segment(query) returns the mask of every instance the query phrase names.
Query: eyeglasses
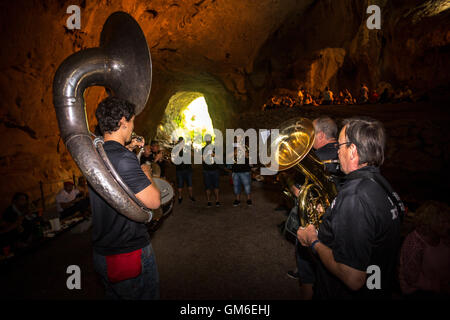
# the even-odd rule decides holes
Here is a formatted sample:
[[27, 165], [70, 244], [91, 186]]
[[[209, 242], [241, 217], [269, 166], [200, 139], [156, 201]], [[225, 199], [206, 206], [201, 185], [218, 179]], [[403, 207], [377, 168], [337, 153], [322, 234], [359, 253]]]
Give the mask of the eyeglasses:
[[343, 142], [345, 143], [338, 144], [337, 148], [338, 146], [338, 151], [342, 145], [347, 145], [352, 143], [350, 142]]

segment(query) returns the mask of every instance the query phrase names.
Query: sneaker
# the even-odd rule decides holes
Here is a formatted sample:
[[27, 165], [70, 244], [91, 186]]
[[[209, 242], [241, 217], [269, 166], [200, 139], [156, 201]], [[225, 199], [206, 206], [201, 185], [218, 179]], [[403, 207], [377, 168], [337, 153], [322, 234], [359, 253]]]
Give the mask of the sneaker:
[[234, 208], [235, 207], [240, 205], [240, 201], [239, 200], [235, 200], [233, 203]]
[[288, 271], [287, 274], [290, 278], [297, 280], [299, 279], [299, 275], [298, 271]]
[[220, 207], [221, 205], [221, 204], [218, 200], [216, 203], [216, 207]]
[[196, 201], [194, 197], [189, 197], [192, 202], [195, 202]]
[[207, 205], [208, 208], [211, 208], [212, 207], [212, 203], [210, 202], [208, 202]]
[[252, 200], [247, 200], [247, 204], [248, 206], [252, 206]]
[[182, 197], [180, 198], [178, 198], [178, 202], [180, 205], [183, 199]]

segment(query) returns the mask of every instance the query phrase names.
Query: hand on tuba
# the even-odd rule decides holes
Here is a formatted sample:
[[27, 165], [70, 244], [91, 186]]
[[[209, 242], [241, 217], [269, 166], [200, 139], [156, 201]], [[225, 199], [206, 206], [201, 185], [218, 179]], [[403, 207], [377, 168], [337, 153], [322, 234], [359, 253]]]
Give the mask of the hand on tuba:
[[318, 240], [318, 234], [316, 229], [314, 225], [310, 224], [305, 227], [300, 227], [297, 231], [297, 237], [299, 241], [302, 245], [303, 246], [309, 247], [316, 240]]

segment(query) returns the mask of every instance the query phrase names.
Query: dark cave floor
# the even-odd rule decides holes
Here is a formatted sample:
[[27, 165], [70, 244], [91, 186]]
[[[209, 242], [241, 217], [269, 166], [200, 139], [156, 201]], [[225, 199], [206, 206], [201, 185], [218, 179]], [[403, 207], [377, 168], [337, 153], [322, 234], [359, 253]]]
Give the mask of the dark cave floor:
[[[207, 208], [202, 179], [201, 166], [194, 166], [194, 191], [197, 201], [194, 203], [189, 200], [186, 194], [181, 204], [176, 203], [173, 211], [152, 235], [152, 245], [154, 249], [160, 277], [161, 299], [176, 300], [225, 300], [236, 299], [287, 300], [298, 299], [298, 283], [287, 276], [286, 272], [295, 268], [294, 246], [281, 235], [277, 225], [286, 218], [283, 212], [272, 210], [277, 206], [281, 195], [276, 186], [263, 187], [262, 183], [253, 181], [253, 207], [248, 207], [243, 200], [240, 207], [233, 207], [232, 187], [228, 176], [221, 176], [221, 207]], [[65, 233], [34, 251], [15, 259], [3, 267], [0, 276], [0, 299], [103, 299], [103, 288], [93, 268], [92, 259], [91, 230], [80, 234]], [[81, 270], [81, 290], [67, 290], [66, 281], [69, 276], [66, 272], [68, 265], [78, 265]], [[271, 193], [269, 188], [275, 189]]]

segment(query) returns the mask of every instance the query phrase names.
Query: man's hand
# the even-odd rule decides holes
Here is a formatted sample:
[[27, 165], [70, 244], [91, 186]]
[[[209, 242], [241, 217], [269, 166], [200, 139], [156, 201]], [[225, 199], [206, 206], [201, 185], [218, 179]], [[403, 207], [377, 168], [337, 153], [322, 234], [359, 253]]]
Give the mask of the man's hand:
[[162, 160], [163, 155], [161, 151], [155, 156], [154, 162], [160, 162], [161, 158]]
[[151, 180], [152, 172], [151, 165], [145, 163], [141, 165], [141, 168], [146, 175], [149, 179], [150, 180]]
[[297, 231], [297, 237], [300, 243], [304, 246], [309, 247], [313, 241], [314, 241], [318, 239], [318, 235], [316, 229], [313, 225], [309, 225], [305, 228], [300, 227]]
[[128, 150], [133, 151], [136, 147], [140, 147], [143, 148], [145, 144], [145, 140], [143, 137], [142, 140], [138, 140], [137, 138], [133, 138], [131, 141], [126, 147]]
[[300, 192], [300, 188], [299, 190], [295, 185], [291, 185], [290, 188], [291, 193], [297, 198], [298, 198]]

